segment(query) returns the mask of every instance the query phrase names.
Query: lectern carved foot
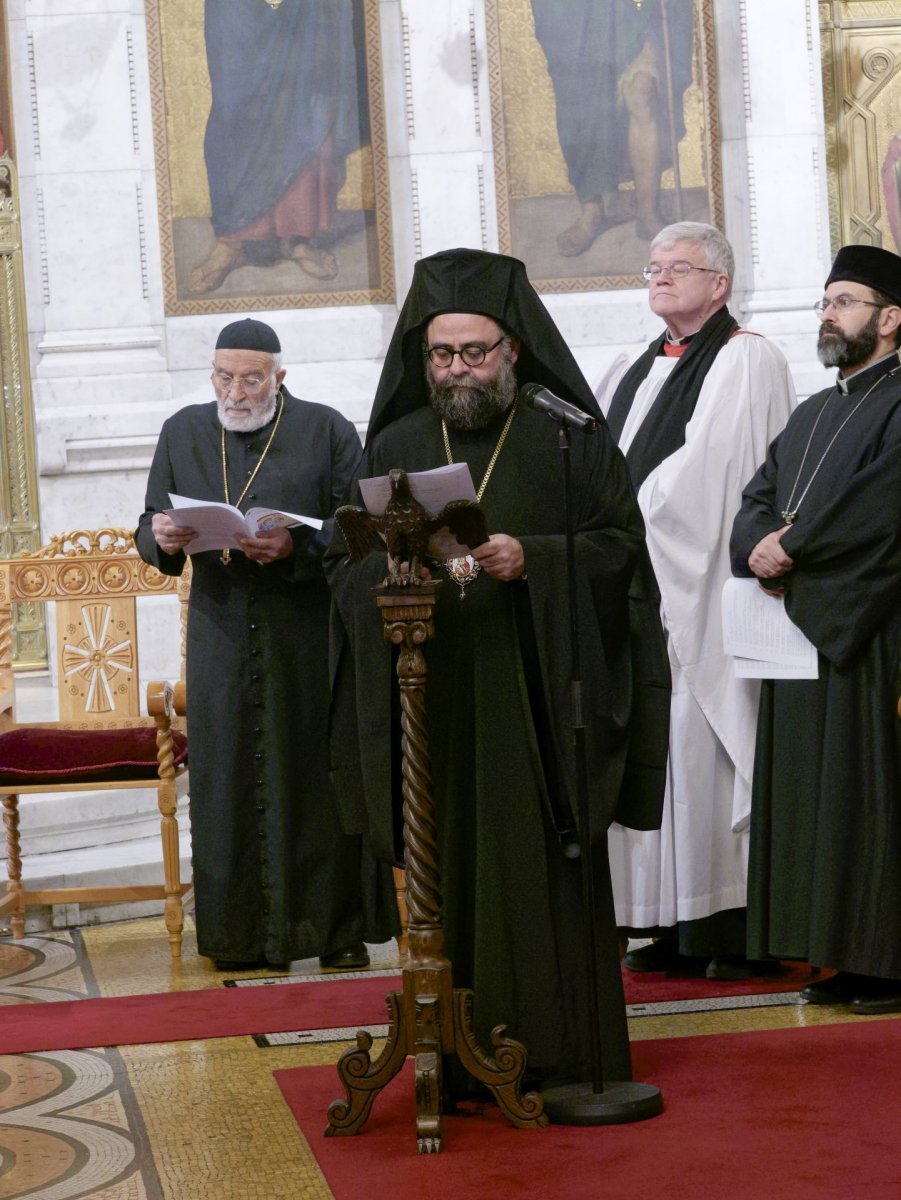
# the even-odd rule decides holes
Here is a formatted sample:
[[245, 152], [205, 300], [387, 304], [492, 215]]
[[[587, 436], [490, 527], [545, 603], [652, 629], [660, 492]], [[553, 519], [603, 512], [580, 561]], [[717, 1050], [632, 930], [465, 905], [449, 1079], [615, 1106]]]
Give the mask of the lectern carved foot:
[[502, 1111], [511, 1123], [520, 1128], [544, 1128], [550, 1123], [544, 1112], [542, 1099], [535, 1091], [522, 1095], [520, 1089], [527, 1058], [525, 1046], [515, 1040], [504, 1036], [506, 1026], [498, 1025], [492, 1030], [491, 1040], [494, 1051], [493, 1056], [485, 1053], [476, 1041], [472, 1020], [473, 994], [470, 989], [453, 989], [456, 1054], [463, 1067], [491, 1091]]
[[380, 1056], [373, 1063], [369, 1052], [373, 1039], [366, 1029], [357, 1031], [356, 1049], [346, 1051], [339, 1060], [338, 1073], [346, 1093], [346, 1099], [333, 1101], [328, 1110], [328, 1125], [325, 1131], [326, 1136], [354, 1135], [366, 1123], [375, 1099], [384, 1086], [399, 1072], [405, 1060], [406, 1050], [404, 1039], [400, 1035], [400, 992], [391, 992], [385, 998], [389, 1009], [389, 1027], [388, 1038]]

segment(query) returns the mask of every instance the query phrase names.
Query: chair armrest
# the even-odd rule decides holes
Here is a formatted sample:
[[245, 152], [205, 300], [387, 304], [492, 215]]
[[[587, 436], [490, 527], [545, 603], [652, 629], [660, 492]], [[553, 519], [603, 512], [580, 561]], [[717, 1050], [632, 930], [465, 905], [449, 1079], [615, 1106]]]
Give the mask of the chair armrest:
[[147, 687], [147, 708], [149, 715], [155, 718], [164, 718], [167, 725], [174, 713], [174, 691], [172, 685], [165, 681], [151, 681]]

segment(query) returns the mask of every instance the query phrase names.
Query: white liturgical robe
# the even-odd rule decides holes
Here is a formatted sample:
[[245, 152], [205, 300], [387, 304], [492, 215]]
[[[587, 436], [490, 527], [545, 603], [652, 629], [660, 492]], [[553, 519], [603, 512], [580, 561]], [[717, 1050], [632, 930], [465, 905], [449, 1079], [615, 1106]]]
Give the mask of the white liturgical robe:
[[[669, 759], [662, 828], [644, 833], [613, 824], [609, 834], [609, 850], [618, 925], [635, 928], [668, 927], [746, 905], [749, 818], [759, 682], [736, 678], [722, 645], [721, 592], [730, 572], [729, 537], [744, 487], [765, 457], [769, 443], [783, 429], [796, 399], [785, 356], [764, 338], [739, 332], [721, 349], [705, 379], [682, 446], [654, 470], [639, 488], [638, 499], [647, 527], [648, 546], [659, 587], [673, 679]], [[619, 441], [625, 453], [679, 358], [659, 356], [638, 389]], [[606, 411], [619, 379], [609, 378], [600, 402]]]

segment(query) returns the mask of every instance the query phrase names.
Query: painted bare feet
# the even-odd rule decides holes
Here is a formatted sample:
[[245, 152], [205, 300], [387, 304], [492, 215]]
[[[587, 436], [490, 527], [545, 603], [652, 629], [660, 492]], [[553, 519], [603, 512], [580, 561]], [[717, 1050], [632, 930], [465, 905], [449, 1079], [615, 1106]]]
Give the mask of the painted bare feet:
[[217, 240], [208, 258], [192, 272], [189, 281], [189, 288], [192, 293], [200, 294], [210, 292], [220, 286], [230, 272], [243, 264], [245, 260], [244, 252], [241, 244]]
[[335, 278], [338, 272], [338, 267], [335, 255], [323, 249], [313, 247], [306, 243], [301, 242], [294, 246], [291, 253], [293, 258], [305, 273], [316, 279], [327, 280]]
[[582, 254], [590, 247], [600, 234], [612, 224], [604, 215], [599, 203], [588, 202], [583, 204], [580, 216], [572, 225], [558, 235], [556, 240], [559, 253], [565, 257], [575, 257]]

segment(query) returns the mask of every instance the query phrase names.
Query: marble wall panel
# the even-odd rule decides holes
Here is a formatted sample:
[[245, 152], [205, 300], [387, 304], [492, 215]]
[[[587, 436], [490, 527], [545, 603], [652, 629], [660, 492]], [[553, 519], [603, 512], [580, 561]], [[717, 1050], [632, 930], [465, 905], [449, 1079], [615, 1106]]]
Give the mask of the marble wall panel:
[[29, 13], [28, 29], [33, 48], [33, 87], [40, 132], [40, 158], [56, 172], [74, 173], [89, 168], [92, 172], [115, 170], [134, 163], [138, 150], [130, 77], [134, 71], [134, 46], [126, 13], [79, 13], [38, 17]]
[[440, 150], [448, 154], [471, 151], [482, 146], [484, 121], [480, 111], [479, 88], [479, 36], [474, 5], [456, 0], [429, 0], [428, 4], [414, 1], [401, 5], [403, 63], [405, 76], [406, 112], [410, 150], [414, 153]]
[[54, 175], [43, 180], [44, 238], [47, 282], [45, 328], [66, 330], [126, 327], [146, 323], [148, 313], [143, 291], [139, 228], [139, 173], [121, 171]]
[[449, 154], [417, 154], [411, 161], [415, 192], [414, 206], [419, 234], [417, 244], [421, 256], [426, 256], [447, 248], [462, 246], [483, 249], [494, 249], [488, 237], [486, 222], [486, 204], [480, 178], [484, 158], [480, 152]]

